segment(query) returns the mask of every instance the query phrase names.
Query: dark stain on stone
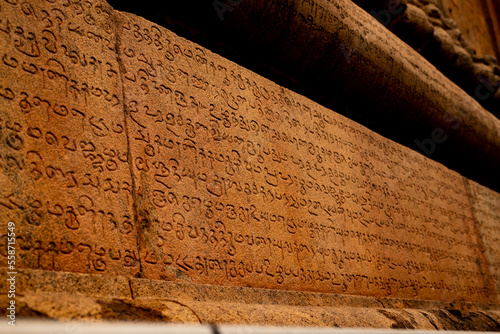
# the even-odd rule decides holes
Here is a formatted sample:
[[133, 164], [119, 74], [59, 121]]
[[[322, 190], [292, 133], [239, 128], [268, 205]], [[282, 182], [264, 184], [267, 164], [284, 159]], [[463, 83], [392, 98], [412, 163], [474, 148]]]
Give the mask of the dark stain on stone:
[[439, 330], [438, 326], [436, 324], [432, 318], [425, 312], [421, 311], [420, 313], [423, 315], [436, 330]]
[[18, 305], [19, 309], [17, 315], [17, 316], [27, 318], [54, 318], [43, 312], [31, 308], [25, 304], [20, 307]]
[[409, 319], [406, 319], [402, 312], [390, 312], [386, 310], [378, 310], [378, 312], [394, 322], [391, 326], [391, 328], [396, 329], [417, 329], [417, 324], [412, 316], [409, 314]]
[[452, 313], [448, 311], [444, 310], [430, 310], [429, 312], [435, 315], [440, 321], [445, 330], [465, 330], [467, 329], [464, 325], [461, 319], [454, 317]]
[[427, 312], [434, 314], [440, 321], [445, 330], [464, 330], [487, 331], [500, 331], [500, 323], [483, 312], [463, 312], [456, 310], [430, 310]]
[[118, 299], [114, 299], [110, 301], [97, 301], [97, 303], [101, 305], [102, 309], [101, 314], [104, 319], [132, 320], [146, 320], [151, 321], [158, 320], [163, 320], [162, 312], [143, 306], [138, 306], [128, 302]]
[[461, 318], [462, 316], [462, 312], [458, 310], [455, 310], [451, 309], [453, 310], [448, 310], [449, 313], [456, 317]]
[[490, 316], [483, 312], [480, 311], [476, 312], [482, 315], [488, 319], [493, 323], [495, 327], [495, 331], [500, 331], [500, 323], [496, 320], [490, 317]]

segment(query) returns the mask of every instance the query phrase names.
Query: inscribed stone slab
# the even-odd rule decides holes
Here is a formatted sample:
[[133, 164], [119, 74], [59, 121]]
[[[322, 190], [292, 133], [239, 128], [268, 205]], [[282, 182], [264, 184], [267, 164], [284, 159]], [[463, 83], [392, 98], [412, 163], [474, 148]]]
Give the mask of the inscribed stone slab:
[[393, 297], [442, 300], [495, 301], [496, 296], [480, 249], [464, 181], [460, 175], [349, 120], [263, 78], [209, 51], [143, 19], [123, 13], [117, 25], [117, 32], [120, 37], [118, 52], [123, 71], [124, 92], [133, 177], [136, 183], [140, 249], [143, 277], [213, 284]]
[[497, 294], [500, 292], [500, 194], [471, 180], [467, 180], [467, 186], [471, 201], [473, 213], [476, 221], [478, 233], [480, 237], [480, 247], [486, 258], [491, 277], [495, 283]]
[[498, 197], [468, 183], [458, 174], [323, 107], [164, 29], [133, 15], [117, 13], [100, 1], [74, 2], [10, 0], [0, 4], [0, 237], [0, 267], [7, 267], [6, 236], [8, 221], [16, 223], [19, 268], [107, 274], [220, 285], [447, 301], [498, 302], [498, 245], [495, 230]]
[[[17, 268], [27, 268], [122, 275], [135, 275], [139, 270], [132, 202], [132, 183], [127, 157], [127, 144], [122, 103], [121, 79], [115, 53], [115, 34], [112, 22], [113, 10], [108, 4], [98, 1], [22, 1], [13, 0], [0, 3], [0, 228], [2, 239], [1, 253], [6, 256], [7, 224], [10, 220], [16, 224], [17, 246]], [[8, 259], [1, 255], [0, 265], [5, 267]]]

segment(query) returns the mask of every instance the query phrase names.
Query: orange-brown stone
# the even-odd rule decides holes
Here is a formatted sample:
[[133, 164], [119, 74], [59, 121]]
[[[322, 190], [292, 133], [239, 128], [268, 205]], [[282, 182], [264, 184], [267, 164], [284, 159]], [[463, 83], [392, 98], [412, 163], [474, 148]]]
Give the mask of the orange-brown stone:
[[[23, 268], [132, 277], [190, 283], [451, 302], [499, 303], [498, 248], [496, 228], [499, 194], [472, 183], [459, 174], [340, 115], [142, 18], [119, 12], [96, 0], [83, 5], [31, 2], [1, 5], [0, 40], [1, 49], [0, 80], [0, 169], [0, 226], [2, 238], [0, 266], [7, 269], [6, 234], [8, 221], [16, 224], [17, 267]], [[437, 128], [432, 135], [434, 145], [445, 138]]]
[[477, 261], [481, 257], [464, 181], [461, 176], [344, 118], [300, 96], [282, 88], [145, 20], [124, 15], [116, 31], [122, 32], [118, 52], [124, 71], [123, 76], [133, 176], [136, 181], [143, 277], [214, 284], [425, 299], [484, 301], [497, 300], [484, 264]]
[[442, 0], [443, 8], [449, 16], [455, 20], [462, 33], [465, 40], [476, 51], [479, 56], [492, 55], [500, 56], [500, 40], [498, 40], [500, 31], [500, 6], [496, 0]]
[[3, 2], [0, 7], [0, 190], [0, 233], [3, 237], [0, 260], [1, 266], [6, 267], [6, 244], [7, 222], [14, 222], [17, 239], [17, 266], [43, 269], [133, 276], [139, 272], [136, 227], [133, 216], [132, 183], [127, 154], [127, 138], [122, 103], [122, 86], [116, 54], [116, 46], [111, 7], [97, 0], [86, 4], [32, 1], [24, 2]]

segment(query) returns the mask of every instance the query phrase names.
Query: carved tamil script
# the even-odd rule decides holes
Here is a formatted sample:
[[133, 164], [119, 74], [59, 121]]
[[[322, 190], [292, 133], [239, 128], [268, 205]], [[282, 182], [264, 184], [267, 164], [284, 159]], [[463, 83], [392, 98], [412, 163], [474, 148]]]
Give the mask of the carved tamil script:
[[[497, 299], [498, 271], [491, 271], [492, 256], [484, 257], [482, 228], [473, 213], [464, 177], [321, 106], [164, 29], [133, 15], [113, 12], [109, 6], [98, 1], [77, 2], [8, 2], [0, 4], [1, 81], [0, 94], [0, 227], [6, 231], [7, 221], [17, 221], [21, 267], [107, 274], [213, 284], [407, 298], [490, 302]], [[0, 263], [5, 266], [7, 254], [1, 249]], [[498, 244], [488, 243], [497, 255]]]

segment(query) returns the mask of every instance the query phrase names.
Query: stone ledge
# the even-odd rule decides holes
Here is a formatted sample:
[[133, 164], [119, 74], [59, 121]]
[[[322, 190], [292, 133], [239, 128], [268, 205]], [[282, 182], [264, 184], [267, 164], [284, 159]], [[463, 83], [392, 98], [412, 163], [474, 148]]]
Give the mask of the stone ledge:
[[[441, 330], [500, 330], [500, 311], [466, 311], [433, 309], [429, 310], [322, 306], [305, 306], [271, 305], [219, 302], [206, 302], [165, 298], [151, 299], [132, 299], [93, 297], [63, 294], [30, 294], [17, 297], [17, 317], [66, 320], [81, 320], [94, 322], [108, 320], [147, 321], [169, 323], [234, 325], [273, 326], [382, 328]], [[6, 295], [0, 295], [0, 315], [4, 315], [8, 302]]]
[[[336, 294], [254, 288], [246, 287], [210, 285], [139, 278], [129, 278], [121, 276], [110, 276], [24, 269], [18, 271], [17, 279], [17, 294], [22, 296], [43, 295], [63, 295], [111, 299], [172, 300], [206, 303], [222, 303], [233, 304], [246, 303], [251, 304], [299, 307], [336, 307], [394, 309], [454, 310], [460, 312], [466, 312], [487, 311], [500, 312], [500, 305], [492, 304], [461, 302], [443, 302], [437, 301], [394, 298], [381, 298]], [[6, 281], [7, 275], [4, 271], [0, 276], [0, 291], [8, 291]]]

